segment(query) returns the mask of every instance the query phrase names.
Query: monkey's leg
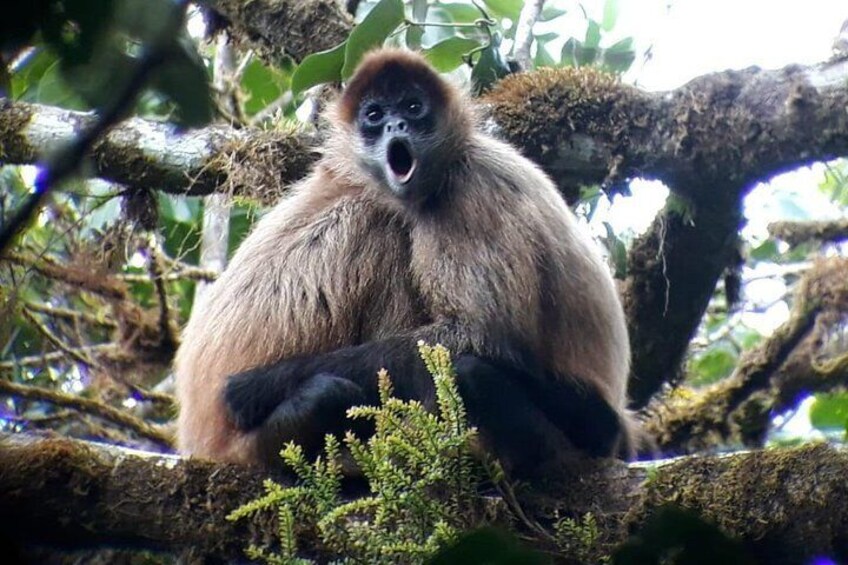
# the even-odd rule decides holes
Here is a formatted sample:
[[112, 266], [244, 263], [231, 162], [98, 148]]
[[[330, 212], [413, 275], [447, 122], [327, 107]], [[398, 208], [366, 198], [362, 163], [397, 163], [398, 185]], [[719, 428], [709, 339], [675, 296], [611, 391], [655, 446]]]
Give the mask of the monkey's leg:
[[528, 393], [525, 382], [533, 377], [507, 363], [485, 359], [472, 355], [461, 355], [455, 362], [458, 389], [468, 412], [470, 422], [477, 427], [486, 446], [500, 461], [508, 472], [515, 477], [533, 476], [543, 463], [555, 460], [560, 451], [572, 448], [568, 440], [546, 416]]
[[295, 393], [277, 405], [258, 430], [258, 442], [260, 458], [272, 467], [280, 465], [279, 452], [286, 442], [292, 441], [301, 446], [309, 459], [319, 454], [324, 446], [326, 433], [332, 433], [340, 435], [350, 428], [359, 433], [358, 424], [346, 419], [347, 408], [365, 403], [365, 397], [361, 387], [346, 379], [325, 373], [321, 373], [306, 379]]
[[598, 457], [606, 457], [615, 456], [624, 432], [622, 423], [618, 414], [602, 396], [593, 388], [587, 385], [573, 381], [566, 381], [553, 375], [546, 375], [544, 379], [528, 377], [526, 381], [526, 389], [531, 401], [542, 410], [548, 419], [578, 448], [590, 455]]

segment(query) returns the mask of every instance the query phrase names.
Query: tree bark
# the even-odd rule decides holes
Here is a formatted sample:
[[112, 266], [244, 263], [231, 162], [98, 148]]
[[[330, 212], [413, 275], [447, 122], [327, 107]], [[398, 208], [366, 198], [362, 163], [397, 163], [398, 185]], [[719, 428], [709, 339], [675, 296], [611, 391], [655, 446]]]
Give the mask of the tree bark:
[[[116, 546], [191, 554], [222, 559], [238, 559], [251, 536], [268, 523], [234, 524], [223, 519], [228, 512], [259, 495], [263, 476], [252, 469], [137, 451], [61, 438], [37, 440], [18, 435], [3, 438], [0, 466], [0, 530], [24, 552], [46, 546], [62, 552], [92, 546]], [[622, 542], [660, 508], [672, 504], [696, 512], [730, 536], [740, 539], [747, 550], [764, 563], [798, 563], [815, 556], [828, 555], [838, 560], [848, 558], [848, 491], [844, 478], [848, 473], [848, 453], [823, 445], [781, 450], [749, 452], [723, 456], [683, 458], [629, 466], [612, 460], [587, 463], [576, 476], [548, 486], [545, 492], [524, 490], [518, 497], [530, 518], [543, 520], [553, 514], [581, 516], [590, 511], [600, 528], [597, 551], [607, 551]]]

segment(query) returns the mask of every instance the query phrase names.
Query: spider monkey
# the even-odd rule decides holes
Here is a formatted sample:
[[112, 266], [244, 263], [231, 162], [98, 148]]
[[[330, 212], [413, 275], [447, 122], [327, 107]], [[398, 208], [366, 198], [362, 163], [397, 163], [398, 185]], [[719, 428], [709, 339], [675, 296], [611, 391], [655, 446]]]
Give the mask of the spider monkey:
[[377, 401], [377, 370], [387, 368], [398, 396], [434, 404], [433, 380], [418, 357], [418, 340], [443, 344], [454, 354], [458, 386], [472, 422], [480, 428], [482, 440], [514, 475], [532, 474], [538, 465], [575, 449], [596, 456], [632, 456], [635, 426], [626, 408], [629, 344], [622, 307], [607, 268], [548, 177], [515, 149], [480, 130], [471, 103], [438, 75], [419, 54], [385, 48], [368, 54], [328, 113], [331, 131], [315, 170], [262, 219], [240, 247], [228, 268], [195, 307], [175, 363], [180, 404], [178, 443], [182, 452], [227, 460], [279, 466], [279, 448], [292, 439], [314, 452], [321, 448], [324, 434], [350, 428], [343, 415], [349, 406]]

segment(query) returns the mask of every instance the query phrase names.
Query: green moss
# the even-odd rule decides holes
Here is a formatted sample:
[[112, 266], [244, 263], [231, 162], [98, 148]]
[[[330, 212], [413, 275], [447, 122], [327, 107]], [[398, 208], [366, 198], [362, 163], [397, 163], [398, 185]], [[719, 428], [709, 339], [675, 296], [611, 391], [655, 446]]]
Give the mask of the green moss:
[[[16, 104], [0, 99], [0, 161], [19, 162], [31, 162], [35, 160], [36, 156], [34, 151], [22, 135], [23, 131], [32, 118], [32, 112], [30, 106], [23, 104]], [[3, 144], [2, 140], [11, 140]]]
[[586, 67], [577, 68], [541, 69], [534, 72], [512, 75], [501, 81], [484, 99], [507, 139], [528, 148], [529, 157], [541, 162], [548, 160], [550, 152], [555, 152], [559, 142], [577, 133], [598, 137], [622, 150], [630, 143], [629, 135], [634, 129], [650, 127], [651, 121], [647, 115], [646, 96], [634, 88], [622, 85], [616, 76]]
[[[645, 484], [642, 503], [632, 510], [627, 521], [631, 523], [642, 523], [648, 514], [669, 503], [695, 512], [730, 536], [740, 539], [756, 541], [759, 549], [774, 547], [776, 551], [786, 551], [792, 539], [803, 539], [806, 546], [826, 554], [835, 551], [833, 545], [844, 533], [822, 525], [820, 517], [827, 514], [829, 524], [845, 523], [848, 518], [848, 492], [844, 478], [837, 476], [848, 464], [848, 454], [823, 444], [814, 444], [790, 449], [775, 449], [723, 458], [688, 458], [659, 469], [653, 479]], [[791, 556], [781, 556], [782, 562], [794, 562]]]

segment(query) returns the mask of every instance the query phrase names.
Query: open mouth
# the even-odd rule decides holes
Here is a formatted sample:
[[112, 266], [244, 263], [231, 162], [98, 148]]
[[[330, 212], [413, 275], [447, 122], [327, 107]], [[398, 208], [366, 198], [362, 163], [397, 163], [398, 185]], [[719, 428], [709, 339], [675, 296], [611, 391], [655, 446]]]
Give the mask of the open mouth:
[[392, 173], [401, 184], [405, 184], [411, 179], [416, 167], [416, 161], [407, 142], [401, 139], [395, 139], [390, 142], [388, 149], [387, 156], [388, 166]]

